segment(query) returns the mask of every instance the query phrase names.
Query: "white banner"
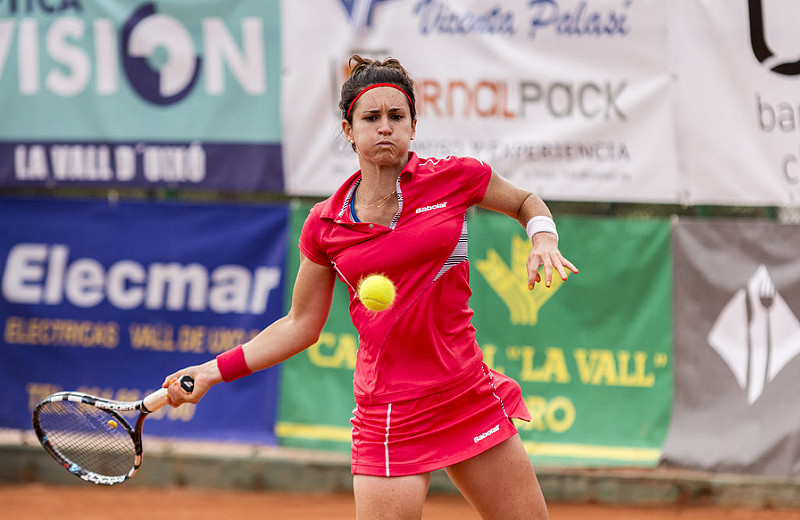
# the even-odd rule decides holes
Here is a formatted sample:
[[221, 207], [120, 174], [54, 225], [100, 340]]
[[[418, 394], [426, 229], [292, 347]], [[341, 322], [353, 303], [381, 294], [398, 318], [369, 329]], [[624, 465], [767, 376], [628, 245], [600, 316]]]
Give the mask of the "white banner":
[[676, 202], [684, 190], [679, 186], [671, 93], [675, 79], [669, 69], [667, 3], [659, 0], [521, 0], [498, 2], [480, 0], [308, 0], [282, 2], [284, 79], [282, 106], [286, 183], [288, 192], [301, 195], [328, 195], [359, 166], [342, 136], [337, 104], [349, 57], [354, 52], [375, 58], [397, 57], [415, 78], [419, 120], [412, 149], [422, 156], [468, 155], [487, 161], [501, 175], [549, 200]]
[[679, 74], [676, 118], [682, 167], [686, 173], [688, 202], [696, 204], [779, 205], [797, 205], [800, 197], [800, 34], [797, 30], [797, 0], [678, 0], [674, 5], [680, 30], [673, 39]]

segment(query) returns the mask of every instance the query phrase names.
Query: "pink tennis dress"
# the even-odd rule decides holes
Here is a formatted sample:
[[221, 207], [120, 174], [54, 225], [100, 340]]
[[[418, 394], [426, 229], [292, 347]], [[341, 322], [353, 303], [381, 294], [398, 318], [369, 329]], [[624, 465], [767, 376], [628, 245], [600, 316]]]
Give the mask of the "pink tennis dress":
[[[485, 367], [471, 320], [466, 210], [483, 199], [491, 176], [491, 167], [473, 158], [420, 159], [413, 152], [397, 181], [398, 211], [389, 227], [357, 221], [351, 210], [351, 199], [362, 177], [358, 171], [329, 198], [313, 207], [303, 227], [299, 247], [304, 255], [318, 264], [332, 266], [349, 289], [351, 318], [360, 336], [354, 380], [355, 409], [353, 418], [352, 473], [395, 477], [426, 472], [458, 463], [502, 442], [516, 433], [511, 417], [530, 420], [518, 383]], [[398, 292], [393, 306], [376, 314], [362, 305], [355, 292], [360, 279], [372, 273], [381, 273], [393, 280]]]

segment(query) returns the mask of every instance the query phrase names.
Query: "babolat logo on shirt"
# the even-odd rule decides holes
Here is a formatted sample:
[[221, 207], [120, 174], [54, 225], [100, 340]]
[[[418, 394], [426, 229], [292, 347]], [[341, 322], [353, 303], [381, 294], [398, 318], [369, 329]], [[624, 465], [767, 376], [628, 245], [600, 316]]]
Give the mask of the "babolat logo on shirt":
[[424, 207], [418, 208], [416, 211], [417, 214], [428, 211], [432, 210], [439, 209], [446, 207], [447, 203], [447, 202], [431, 205]]

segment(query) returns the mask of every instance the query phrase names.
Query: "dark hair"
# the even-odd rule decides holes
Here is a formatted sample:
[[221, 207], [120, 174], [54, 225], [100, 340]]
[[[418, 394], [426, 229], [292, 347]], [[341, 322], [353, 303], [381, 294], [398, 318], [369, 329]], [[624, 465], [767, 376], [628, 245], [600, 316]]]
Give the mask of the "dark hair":
[[347, 114], [351, 104], [362, 89], [378, 83], [390, 83], [399, 87], [406, 92], [410, 100], [410, 106], [412, 117], [416, 115], [416, 105], [413, 87], [413, 81], [405, 69], [396, 58], [389, 58], [383, 61], [366, 59], [355, 53], [350, 59], [348, 63], [350, 67], [350, 76], [342, 86], [339, 106], [342, 117], [352, 123], [352, 115]]

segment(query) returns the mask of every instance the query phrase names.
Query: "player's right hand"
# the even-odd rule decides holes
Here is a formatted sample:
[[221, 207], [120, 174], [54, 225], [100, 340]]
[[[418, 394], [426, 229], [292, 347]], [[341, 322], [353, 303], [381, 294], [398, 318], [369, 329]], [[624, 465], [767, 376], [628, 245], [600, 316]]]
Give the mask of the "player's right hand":
[[[162, 387], [168, 389], [167, 400], [168, 404], [175, 407], [185, 403], [191, 403], [196, 404], [203, 397], [210, 387], [222, 380], [219, 371], [216, 367], [216, 360], [212, 360], [204, 364], [187, 367], [167, 376], [163, 382]], [[184, 390], [179, 383], [179, 377], [187, 375], [194, 379], [194, 390], [190, 393]]]

